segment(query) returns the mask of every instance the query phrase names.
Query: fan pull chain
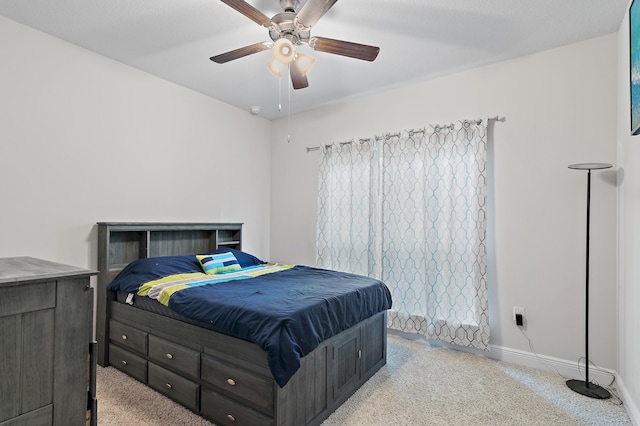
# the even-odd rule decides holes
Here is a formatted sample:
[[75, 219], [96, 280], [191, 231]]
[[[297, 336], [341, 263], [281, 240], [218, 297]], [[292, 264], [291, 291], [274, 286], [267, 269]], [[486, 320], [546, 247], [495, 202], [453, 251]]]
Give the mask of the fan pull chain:
[[[290, 143], [291, 139], [290, 130], [290, 126], [291, 106], [291, 89], [292, 85], [288, 83], [288, 123], [287, 125], [288, 129], [287, 142]], [[290, 70], [291, 65], [289, 63], [289, 72]]]
[[278, 79], [278, 112], [281, 112], [282, 107], [281, 102], [281, 85], [282, 77], [281, 75]]

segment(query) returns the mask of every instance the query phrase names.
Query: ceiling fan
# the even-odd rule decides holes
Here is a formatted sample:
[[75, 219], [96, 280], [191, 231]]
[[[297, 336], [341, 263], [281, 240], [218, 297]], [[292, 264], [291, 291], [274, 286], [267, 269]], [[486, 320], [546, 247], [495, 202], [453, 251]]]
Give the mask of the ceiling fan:
[[272, 48], [274, 57], [267, 64], [270, 70], [279, 77], [288, 66], [294, 90], [308, 87], [307, 72], [315, 60], [302, 52], [296, 50], [296, 46], [307, 45], [314, 50], [369, 61], [374, 61], [379, 53], [379, 47], [322, 37], [311, 36], [310, 31], [312, 26], [335, 4], [337, 0], [307, 0], [300, 10], [296, 12], [299, 5], [299, 0], [280, 0], [280, 4], [284, 11], [277, 14], [271, 19], [243, 0], [221, 0], [221, 1], [260, 25], [268, 29], [271, 41], [257, 43], [211, 57], [212, 61], [221, 64]]

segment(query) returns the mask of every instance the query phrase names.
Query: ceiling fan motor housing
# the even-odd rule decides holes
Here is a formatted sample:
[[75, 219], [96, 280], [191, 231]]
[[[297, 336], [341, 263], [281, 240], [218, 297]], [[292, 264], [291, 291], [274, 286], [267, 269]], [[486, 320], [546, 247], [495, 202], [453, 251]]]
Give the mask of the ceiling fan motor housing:
[[299, 4], [299, 0], [280, 0], [280, 5], [285, 12], [295, 12], [298, 8]]
[[308, 43], [310, 36], [310, 31], [306, 30], [303, 27], [295, 25], [294, 20], [296, 13], [294, 12], [283, 12], [275, 15], [272, 19], [272, 21], [275, 25], [268, 29], [270, 37], [274, 42], [281, 38], [287, 38], [295, 45], [299, 45], [302, 43]]

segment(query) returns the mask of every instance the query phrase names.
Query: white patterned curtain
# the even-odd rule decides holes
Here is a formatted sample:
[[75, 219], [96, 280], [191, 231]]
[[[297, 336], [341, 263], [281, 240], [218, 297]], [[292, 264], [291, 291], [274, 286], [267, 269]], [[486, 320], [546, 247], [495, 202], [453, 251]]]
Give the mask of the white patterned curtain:
[[377, 221], [376, 200], [378, 193], [378, 169], [375, 156], [374, 141], [368, 139], [330, 145], [321, 147], [319, 172], [317, 237], [316, 241], [317, 255], [316, 263], [321, 267], [371, 276], [375, 275], [376, 264], [375, 255], [375, 232], [374, 227]]
[[385, 140], [383, 164], [383, 272], [382, 279], [390, 288], [394, 302], [388, 318], [390, 328], [423, 334], [430, 338], [462, 346], [469, 346], [487, 350], [489, 342], [487, 274], [486, 265], [486, 122], [462, 121], [450, 126], [430, 126], [420, 133], [405, 133]]
[[380, 146], [364, 144], [354, 157], [352, 149], [347, 157], [344, 146], [324, 148], [320, 164], [318, 234], [318, 265], [380, 278], [389, 286], [393, 297], [393, 306], [388, 315], [390, 328], [423, 334], [428, 338], [488, 350], [489, 339], [486, 258], [486, 121], [459, 121], [449, 126], [429, 126], [425, 129], [381, 138]]

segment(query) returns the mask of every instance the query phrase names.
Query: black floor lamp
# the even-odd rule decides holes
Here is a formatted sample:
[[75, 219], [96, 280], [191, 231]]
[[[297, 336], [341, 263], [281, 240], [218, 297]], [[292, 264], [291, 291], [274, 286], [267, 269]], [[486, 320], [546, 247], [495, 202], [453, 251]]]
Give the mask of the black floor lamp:
[[590, 230], [590, 203], [591, 181], [591, 170], [597, 170], [611, 168], [612, 164], [598, 163], [582, 163], [567, 166], [571, 169], [578, 170], [587, 170], [587, 187], [586, 244], [586, 300], [585, 327], [585, 380], [567, 380], [566, 385], [574, 391], [586, 396], [599, 399], [606, 399], [610, 397], [610, 393], [602, 387], [589, 381], [589, 357], [588, 353], [589, 347], [589, 270], [589, 252]]

